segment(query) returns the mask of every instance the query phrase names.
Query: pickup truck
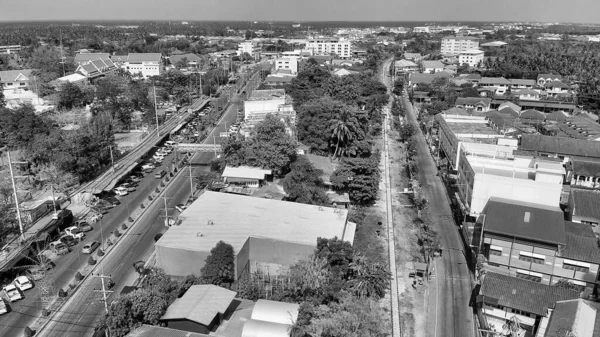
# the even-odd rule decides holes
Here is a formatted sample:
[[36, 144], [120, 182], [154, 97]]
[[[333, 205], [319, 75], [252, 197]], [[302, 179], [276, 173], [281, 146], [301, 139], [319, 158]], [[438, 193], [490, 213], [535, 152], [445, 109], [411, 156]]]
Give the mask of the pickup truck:
[[5, 286], [3, 290], [4, 293], [6, 297], [11, 303], [24, 298], [18, 289], [14, 284], [10, 284], [6, 286]]

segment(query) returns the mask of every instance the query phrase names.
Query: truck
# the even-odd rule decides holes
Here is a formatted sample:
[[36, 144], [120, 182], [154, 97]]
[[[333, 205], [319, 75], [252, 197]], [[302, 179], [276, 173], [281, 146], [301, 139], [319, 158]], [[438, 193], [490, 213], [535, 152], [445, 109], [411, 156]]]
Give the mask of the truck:
[[23, 299], [23, 297], [19, 290], [13, 283], [10, 284], [4, 287], [3, 292], [5, 296], [10, 302], [14, 302], [18, 300]]

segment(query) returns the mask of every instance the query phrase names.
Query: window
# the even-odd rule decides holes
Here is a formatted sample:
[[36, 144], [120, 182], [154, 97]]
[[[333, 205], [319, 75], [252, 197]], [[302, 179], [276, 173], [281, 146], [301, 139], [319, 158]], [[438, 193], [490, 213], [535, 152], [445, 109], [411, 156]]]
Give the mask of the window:
[[519, 259], [519, 260], [533, 263], [538, 264], [545, 264], [545, 256], [538, 254], [531, 253], [527, 252], [520, 252]]
[[517, 270], [516, 277], [519, 278], [535, 282], [541, 282], [542, 278], [542, 275], [538, 273], [530, 272], [529, 271]]
[[491, 245], [490, 246], [489, 255], [500, 256], [502, 256], [502, 247]]
[[576, 261], [564, 260], [563, 265], [563, 269], [571, 270], [579, 272], [583, 272], [587, 273], [590, 269], [590, 265], [586, 263]]

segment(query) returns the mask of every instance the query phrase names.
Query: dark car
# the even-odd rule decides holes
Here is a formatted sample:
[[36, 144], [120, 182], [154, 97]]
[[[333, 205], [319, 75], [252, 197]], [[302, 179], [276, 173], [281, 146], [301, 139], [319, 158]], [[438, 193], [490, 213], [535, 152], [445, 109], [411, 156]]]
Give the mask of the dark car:
[[121, 204], [121, 203], [116, 197], [112, 196], [106, 196], [102, 199], [104, 200], [108, 203], [112, 205], [113, 207]]
[[80, 229], [81, 232], [88, 232], [93, 230], [93, 227], [86, 221], [78, 221], [74, 224]]
[[62, 235], [59, 240], [63, 243], [68, 247], [71, 247], [77, 245], [79, 242], [80, 241], [76, 239], [69, 235]]
[[90, 210], [98, 214], [104, 214], [108, 213], [109, 208], [103, 206], [95, 205], [90, 207]]

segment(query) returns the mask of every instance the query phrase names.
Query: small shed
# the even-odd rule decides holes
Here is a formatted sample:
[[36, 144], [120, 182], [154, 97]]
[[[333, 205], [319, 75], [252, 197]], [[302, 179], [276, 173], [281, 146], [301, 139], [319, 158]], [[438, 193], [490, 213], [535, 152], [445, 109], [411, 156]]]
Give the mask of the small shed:
[[244, 186], [247, 187], [258, 187], [272, 174], [272, 170], [266, 170], [258, 167], [242, 166], [236, 167], [226, 166], [222, 174], [223, 182], [231, 184]]
[[286, 303], [261, 299], [257, 301], [254, 307], [250, 319], [245, 323], [241, 337], [288, 337], [291, 326], [296, 322], [299, 311], [299, 304], [290, 303]]
[[166, 313], [161, 319], [169, 328], [186, 331], [207, 334], [215, 331], [220, 325], [232, 312], [236, 304], [234, 300], [236, 293], [221, 287], [213, 285], [194, 285], [189, 288], [184, 295], [169, 306]]

